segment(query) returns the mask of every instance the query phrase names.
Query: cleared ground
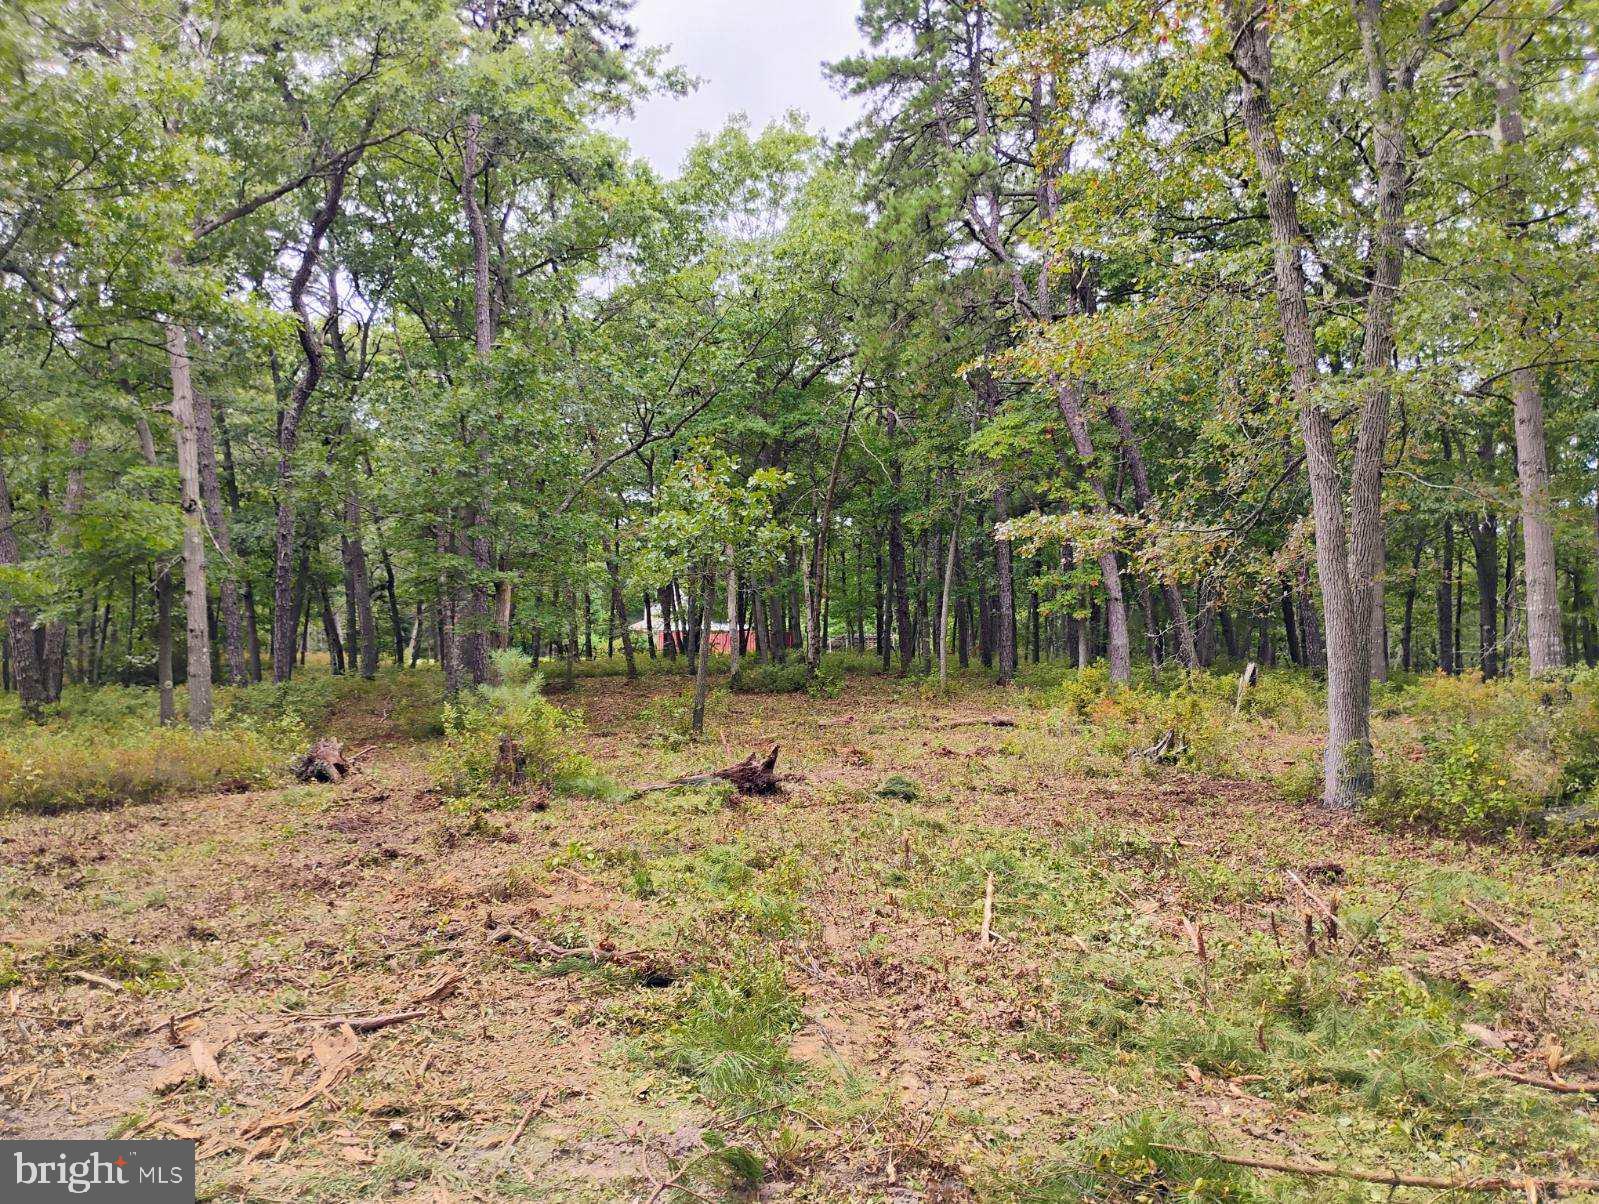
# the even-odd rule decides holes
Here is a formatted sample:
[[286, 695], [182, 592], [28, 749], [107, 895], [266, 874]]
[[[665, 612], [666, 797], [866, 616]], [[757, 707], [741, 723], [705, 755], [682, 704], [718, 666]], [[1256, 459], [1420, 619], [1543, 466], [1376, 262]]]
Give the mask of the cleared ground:
[[[1058, 715], [997, 690], [967, 686], [940, 700], [884, 679], [849, 678], [840, 697], [719, 695], [706, 742], [669, 738], [682, 680], [589, 678], [555, 700], [581, 713], [594, 767], [619, 787], [535, 809], [463, 807], [435, 794], [427, 746], [400, 739], [380, 707], [335, 717], [331, 728], [364, 754], [351, 781], [0, 820], [6, 984], [0, 991], [0, 1130], [8, 1136], [185, 1136], [200, 1141], [202, 1197], [227, 1200], [780, 1198], [799, 1200], [1430, 1198], [1435, 1192], [1234, 1168], [1173, 1152], [1175, 1146], [1444, 1177], [1593, 1175], [1599, 1160], [1594, 1098], [1510, 1081], [1502, 1071], [1565, 1081], [1599, 1078], [1599, 869], [1592, 859], [1397, 835], [1284, 799], [1273, 786], [1132, 764], [1120, 776], [1087, 778], [1062, 751]], [[739, 798], [713, 788], [626, 792], [776, 745], [789, 779], [776, 797]]]

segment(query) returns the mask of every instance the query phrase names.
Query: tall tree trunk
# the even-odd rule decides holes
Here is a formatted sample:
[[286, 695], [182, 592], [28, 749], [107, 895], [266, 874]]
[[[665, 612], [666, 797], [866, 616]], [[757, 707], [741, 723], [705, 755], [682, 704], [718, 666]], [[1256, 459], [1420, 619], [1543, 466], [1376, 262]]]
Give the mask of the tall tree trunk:
[[[1492, 679], [1498, 675], [1498, 626], [1497, 605], [1498, 583], [1498, 519], [1491, 510], [1484, 509], [1472, 525], [1472, 534], [1478, 590], [1478, 620], [1479, 662], [1484, 679]], [[1491, 472], [1494, 455], [1494, 442], [1491, 431], [1485, 431], [1479, 443], [1479, 460], [1486, 471]]]
[[[739, 600], [738, 578], [734, 548], [729, 545], [726, 550], [729, 562], [726, 578], [726, 607], [728, 628], [729, 670], [729, 680], [737, 678], [742, 650], [742, 630], [739, 618]], [[622, 619], [625, 626], [625, 612]], [[821, 663], [819, 657], [815, 664]], [[631, 653], [628, 658], [631, 664]]]
[[[889, 505], [888, 543], [890, 588], [893, 594], [894, 620], [898, 635], [898, 657], [902, 673], [910, 669], [914, 651], [912, 637], [901, 507], [902, 471], [896, 450], [890, 451], [890, 484], [892, 495]], [[891, 450], [894, 444], [893, 436], [897, 426], [897, 418], [890, 413], [888, 422]]]
[[167, 353], [171, 378], [172, 410], [176, 433], [183, 522], [184, 574], [186, 618], [188, 714], [190, 725], [198, 731], [210, 727], [213, 713], [207, 586], [206, 555], [195, 406], [186, 333], [182, 324], [168, 321], [165, 328]]
[[[1531, 676], [1542, 676], [1564, 667], [1547, 445], [1542, 395], [1534, 367], [1520, 366], [1511, 374], [1511, 385], [1524, 548], [1523, 569], [1525, 577], [1528, 643]], [[1512, 245], [1524, 239], [1526, 167], [1524, 149], [1526, 138], [1517, 65], [1521, 34], [1507, 3], [1502, 3], [1496, 16], [1498, 73], [1492, 82], [1496, 109], [1495, 139], [1507, 162], [1503, 182], [1508, 236]], [[1509, 311], [1525, 314], [1528, 288], [1514, 263], [1508, 267], [1512, 286]], [[1511, 353], [1519, 361], [1523, 349], [1518, 345]]]
[[[462, 658], [475, 684], [482, 684], [491, 675], [487, 649], [490, 602], [488, 579], [494, 568], [489, 531], [490, 498], [487, 443], [480, 435], [468, 437], [469, 448], [479, 459], [482, 491], [468, 518], [471, 551], [477, 572], [468, 592], [466, 631], [462, 638]], [[477, 196], [478, 177], [487, 165], [480, 162], [481, 114], [471, 113], [465, 119], [461, 197], [472, 245], [474, 294], [474, 350], [479, 369], [485, 373], [493, 354], [493, 306], [490, 282], [489, 242], [485, 220]]]
[[[1309, 472], [1317, 554], [1328, 639], [1328, 731], [1324, 770], [1324, 799], [1329, 805], [1351, 809], [1372, 791], [1368, 650], [1362, 633], [1369, 628], [1371, 608], [1358, 606], [1349, 556], [1343, 494], [1331, 419], [1320, 394], [1314, 332], [1308, 308], [1302, 255], [1304, 242], [1293, 185], [1289, 178], [1272, 111], [1272, 60], [1266, 12], [1240, 0], [1232, 0], [1230, 10], [1234, 63], [1243, 82], [1242, 115], [1265, 192], [1272, 237], [1276, 297]], [[1370, 516], [1362, 516], [1362, 546], [1372, 539]]]
[[1407, 672], [1414, 671], [1416, 663], [1413, 646], [1414, 624], [1414, 610], [1419, 588], [1419, 573], [1425, 542], [1424, 536], [1418, 536], [1413, 553], [1410, 573], [1405, 595], [1401, 644], [1402, 650], [1402, 668]]
[[336, 158], [331, 165], [322, 201], [313, 215], [300, 264], [290, 283], [289, 299], [297, 320], [297, 334], [305, 366], [292, 385], [279, 417], [277, 433], [276, 496], [274, 538], [273, 621], [273, 681], [281, 683], [291, 679], [294, 665], [295, 639], [291, 601], [296, 518], [296, 505], [293, 493], [293, 461], [306, 408], [324, 373], [325, 359], [319, 329], [305, 299], [326, 236], [339, 211], [349, 172], [359, 158], [359, 151]]
[[[63, 616], [46, 626], [42, 670], [47, 701], [53, 703], [60, 700], [65, 675], [66, 621]], [[81, 512], [84, 494], [84, 463], [89, 448], [86, 438], [74, 438], [71, 446], [72, 464], [69, 470], [63, 509], [70, 527], [73, 521]]]
[[323, 583], [318, 590], [321, 602], [321, 614], [326, 645], [328, 649], [331, 672], [335, 675], [344, 675], [346, 663], [343, 644], [327, 586]]
[[[197, 447], [204, 518], [221, 561], [217, 577], [226, 681], [235, 686], [249, 684], [249, 676], [245, 661], [245, 639], [238, 578], [234, 564], [229, 517], [224, 508], [218, 468], [213, 402], [205, 392], [196, 389], [194, 396]], [[197, 337], [190, 331], [191, 341]]]
[[957, 560], [957, 552], [960, 538], [963, 496], [957, 489], [956, 494], [956, 507], [952, 521], [944, 570], [939, 611], [938, 632], [938, 652], [939, 682], [941, 689], [947, 685], [948, 649], [951, 596]]
[[1438, 658], [1439, 669], [1446, 674], [1454, 674], [1457, 670], [1454, 658], [1454, 569], [1455, 557], [1453, 520], [1446, 516], [1443, 523], [1441, 546], [1439, 556], [1439, 578], [1436, 591]]
[[376, 624], [372, 606], [369, 574], [364, 546], [361, 536], [361, 511], [358, 498], [352, 490], [346, 494], [344, 505], [344, 531], [341, 535], [341, 547], [346, 591], [355, 612], [356, 628], [351, 637], [359, 651], [359, 673], [366, 680], [375, 678], [378, 664]]
[[710, 641], [709, 636], [712, 610], [713, 582], [710, 572], [707, 570], [701, 574], [699, 616], [699, 638], [696, 650], [695, 675], [691, 721], [693, 734], [697, 737], [703, 734], [704, 720], [708, 683], [708, 658]]
[[[620, 629], [620, 636], [626, 664], [626, 675], [628, 680], [636, 680], [638, 676], [626, 605], [622, 587], [616, 548], [613, 543], [607, 558], [607, 569], [610, 583], [612, 603]], [[646, 617], [648, 617], [648, 604], [646, 598]]]
[[827, 549], [832, 516], [843, 457], [864, 385], [865, 375], [858, 375], [848, 411], [832, 458], [811, 554], [811, 579], [809, 593], [807, 655], [807, 676], [814, 676], [819, 668], [826, 641], [821, 621], [821, 611], [827, 584]]
[[[12, 674], [24, 712], [31, 717], [38, 717], [46, 701], [44, 675], [35, 641], [33, 616], [22, 608], [14, 606], [7, 613], [7, 632], [10, 642]], [[0, 565], [15, 566], [21, 563], [20, 543], [17, 538], [12, 500], [3, 464], [0, 464]]]
[[[1133, 483], [1135, 500], [1141, 514], [1147, 518], [1153, 515], [1154, 499], [1141, 449], [1128, 416], [1119, 405], [1111, 404], [1106, 413], [1116, 428]], [[1177, 640], [1178, 657], [1185, 668], [1193, 669], [1199, 666], [1194, 633], [1181, 590], [1175, 581], [1162, 574], [1160, 583], [1163, 600]]]

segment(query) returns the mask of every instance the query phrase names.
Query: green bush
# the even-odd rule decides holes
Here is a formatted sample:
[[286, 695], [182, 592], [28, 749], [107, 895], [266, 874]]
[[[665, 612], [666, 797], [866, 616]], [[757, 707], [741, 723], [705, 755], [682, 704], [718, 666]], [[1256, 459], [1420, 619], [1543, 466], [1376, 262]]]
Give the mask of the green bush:
[[1056, 1165], [1046, 1172], [1041, 1182], [1029, 1184], [1016, 1194], [1021, 1199], [1047, 1204], [1087, 1201], [1146, 1201], [1163, 1200], [1215, 1204], [1264, 1199], [1248, 1172], [1191, 1150], [1212, 1144], [1210, 1138], [1185, 1121], [1154, 1111], [1145, 1111], [1091, 1132], [1071, 1144]]
[[133, 728], [75, 724], [68, 726], [17, 726], [0, 743], [0, 812], [13, 808], [50, 809], [148, 802], [166, 796], [246, 789], [265, 785], [288, 758], [284, 732], [235, 726], [199, 732], [181, 726]]
[[[592, 777], [592, 766], [575, 747], [582, 724], [541, 696], [538, 678], [521, 684], [489, 687], [444, 706], [444, 741], [431, 763], [436, 783], [451, 797], [509, 801], [539, 790], [561, 791], [567, 783]], [[495, 779], [504, 739], [511, 742], [520, 760], [522, 779], [519, 783]]]
[[1512, 733], [1493, 723], [1468, 726], [1462, 722], [1439, 733], [1424, 733], [1418, 753], [1385, 756], [1379, 768], [1377, 790], [1368, 804], [1368, 814], [1380, 822], [1413, 827], [1455, 836], [1487, 836], [1526, 826], [1538, 810], [1538, 797], [1518, 777], [1513, 764]]
[[732, 678], [730, 685], [734, 693], [771, 694], [782, 694], [803, 692], [807, 687], [806, 665], [801, 661], [788, 661], [783, 663], [769, 664], [741, 662], [738, 674]]

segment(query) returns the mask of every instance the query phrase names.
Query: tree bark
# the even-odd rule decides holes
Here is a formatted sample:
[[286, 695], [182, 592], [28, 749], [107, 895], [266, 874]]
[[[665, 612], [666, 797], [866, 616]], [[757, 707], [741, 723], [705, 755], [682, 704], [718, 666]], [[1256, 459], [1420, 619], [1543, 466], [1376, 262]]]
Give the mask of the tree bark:
[[172, 410], [176, 433], [183, 522], [184, 574], [186, 617], [188, 716], [191, 727], [201, 731], [211, 725], [213, 713], [209, 628], [207, 612], [207, 579], [197, 429], [186, 330], [181, 324], [168, 321], [165, 328], [171, 384]]
[[308, 307], [305, 295], [318, 263], [323, 242], [339, 211], [349, 172], [359, 158], [360, 151], [336, 158], [331, 165], [323, 199], [313, 216], [301, 262], [290, 284], [289, 301], [297, 319], [297, 334], [305, 365], [290, 390], [278, 421], [276, 480], [277, 493], [274, 538], [273, 623], [273, 681], [281, 683], [291, 679], [294, 665], [295, 635], [291, 602], [296, 506], [293, 494], [293, 460], [306, 408], [324, 373], [325, 359], [320, 335]]
[[[857, 378], [850, 404], [831, 462], [811, 555], [812, 578], [809, 591], [807, 657], [807, 676], [814, 676], [819, 669], [826, 641], [822, 630], [821, 613], [827, 582], [827, 550], [829, 531], [843, 457], [866, 377], [862, 373]], [[729, 623], [733, 622], [730, 603]]]
[[[64, 616], [46, 625], [42, 668], [46, 701], [54, 703], [60, 700], [65, 675], [66, 621]], [[72, 464], [69, 470], [63, 510], [69, 525], [81, 512], [84, 493], [84, 463], [88, 450], [87, 440], [79, 437], [71, 441]]]
[[[1563, 649], [1543, 399], [1534, 367], [1521, 366], [1510, 375], [1523, 534], [1528, 643], [1531, 675], [1537, 677], [1560, 670], [1566, 664]], [[1498, 71], [1492, 83], [1496, 109], [1495, 138], [1508, 163], [1503, 182], [1506, 201], [1508, 235], [1512, 245], [1523, 239], [1526, 204], [1523, 181], [1525, 131], [1517, 66], [1520, 33], [1507, 5], [1502, 5], [1496, 22]], [[1528, 289], [1515, 264], [1509, 265], [1512, 284], [1511, 311], [1525, 314]]]
[[[226, 678], [231, 685], [246, 685], [250, 680], [245, 660], [245, 640], [238, 577], [234, 569], [230, 524], [224, 507], [219, 475], [213, 404], [203, 391], [196, 390], [194, 398], [197, 446], [204, 519], [221, 561], [217, 578]], [[191, 342], [197, 337], [190, 331]]]
[[938, 640], [939, 683], [941, 688], [947, 685], [948, 647], [951, 598], [960, 534], [964, 496], [957, 490], [955, 511], [953, 516], [945, 562], [939, 611]]
[[[1147, 519], [1153, 515], [1154, 499], [1145, 463], [1129, 417], [1119, 405], [1111, 404], [1106, 411], [1117, 431], [1132, 480], [1135, 498], [1141, 515]], [[1181, 590], [1175, 582], [1162, 574], [1160, 583], [1162, 596], [1176, 636], [1178, 657], [1185, 668], [1192, 669], [1199, 667], [1194, 631]]]
[[711, 601], [713, 594], [713, 581], [709, 570], [702, 574], [699, 613], [699, 637], [696, 650], [695, 677], [691, 723], [694, 736], [699, 737], [703, 732], [708, 682], [708, 658], [710, 641], [708, 637], [711, 623]]
[[[1306, 280], [1301, 258], [1304, 241], [1295, 197], [1271, 110], [1272, 58], [1265, 12], [1239, 0], [1230, 4], [1234, 64], [1243, 81], [1242, 115], [1265, 191], [1272, 241], [1276, 297], [1310, 479], [1317, 554], [1328, 639], [1328, 733], [1324, 769], [1324, 799], [1332, 807], [1353, 808], [1372, 791], [1369, 719], [1369, 667], [1363, 631], [1369, 627], [1370, 606], [1358, 607], [1350, 560], [1341, 483], [1331, 418], [1320, 397], [1314, 333], [1306, 299]], [[1361, 517], [1363, 543], [1372, 537], [1371, 518]]]
[[358, 649], [360, 675], [369, 681], [375, 677], [378, 664], [376, 625], [372, 604], [368, 566], [361, 534], [361, 512], [359, 500], [353, 490], [346, 494], [344, 505], [344, 531], [341, 538], [341, 547], [346, 591], [353, 605], [357, 626], [355, 643]]
[[[490, 596], [487, 578], [494, 568], [489, 530], [490, 492], [486, 441], [469, 435], [468, 444], [480, 461], [481, 495], [468, 516], [470, 546], [477, 573], [468, 590], [466, 629], [461, 641], [462, 659], [475, 685], [480, 685], [491, 676], [487, 654]], [[471, 113], [465, 120], [461, 198], [472, 245], [474, 293], [474, 351], [480, 370], [486, 369], [493, 355], [493, 316], [487, 227], [476, 194], [478, 176], [485, 166], [480, 161], [481, 114]]]
[[1436, 590], [1437, 614], [1438, 666], [1443, 673], [1453, 675], [1457, 670], [1454, 660], [1454, 567], [1455, 557], [1453, 520], [1446, 516], [1443, 522], [1441, 547], [1439, 557], [1439, 578]]
[[[31, 717], [38, 718], [46, 701], [44, 675], [35, 641], [33, 616], [23, 608], [13, 606], [7, 614], [7, 631], [10, 643], [12, 674], [24, 712]], [[3, 464], [0, 464], [0, 565], [16, 566], [21, 564], [20, 542], [17, 538], [12, 500]]]

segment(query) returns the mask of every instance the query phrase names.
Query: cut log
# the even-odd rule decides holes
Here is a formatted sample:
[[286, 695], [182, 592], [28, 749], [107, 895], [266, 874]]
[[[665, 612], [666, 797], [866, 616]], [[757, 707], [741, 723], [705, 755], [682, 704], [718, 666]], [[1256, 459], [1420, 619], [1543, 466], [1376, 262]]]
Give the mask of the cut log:
[[339, 783], [350, 773], [351, 764], [344, 754], [342, 742], [332, 737], [322, 737], [313, 743], [307, 752], [293, 761], [292, 769], [295, 776], [301, 782]]
[[666, 781], [637, 788], [634, 793], [635, 797], [646, 793], [674, 788], [679, 786], [708, 784], [717, 780], [730, 782], [739, 793], [760, 795], [776, 793], [780, 789], [779, 780], [774, 770], [781, 745], [774, 745], [762, 760], [756, 760], [757, 754], [753, 752], [740, 762], [717, 770], [686, 775]]
[[963, 718], [951, 720], [938, 725], [931, 730], [944, 731], [970, 727], [987, 726], [1001, 728], [1014, 728], [1018, 725], [1015, 719], [1002, 715], [995, 714], [969, 718]]

